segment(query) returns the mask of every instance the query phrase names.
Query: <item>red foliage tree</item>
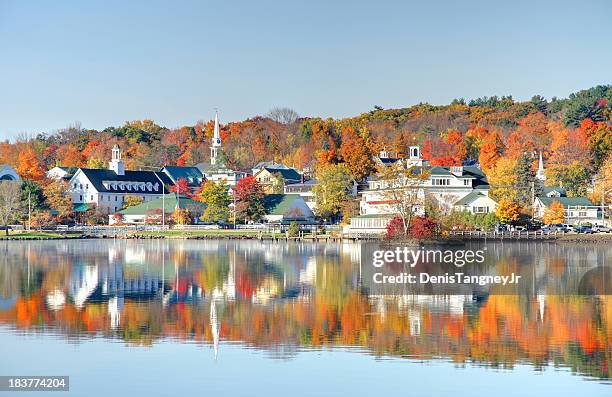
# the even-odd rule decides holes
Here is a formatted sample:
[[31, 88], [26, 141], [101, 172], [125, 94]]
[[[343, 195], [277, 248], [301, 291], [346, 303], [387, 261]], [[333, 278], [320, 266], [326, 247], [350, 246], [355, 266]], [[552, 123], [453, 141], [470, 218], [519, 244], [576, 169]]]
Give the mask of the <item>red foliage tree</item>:
[[419, 239], [424, 239], [433, 237], [436, 233], [437, 228], [437, 224], [431, 217], [425, 216], [417, 216], [412, 218], [411, 224], [409, 228], [409, 233], [411, 237]]
[[388, 224], [386, 230], [385, 239], [390, 240], [398, 239], [402, 238], [406, 236], [406, 232], [401, 217], [395, 216]]
[[188, 184], [188, 181], [184, 178], [179, 178], [176, 182], [170, 189], [170, 191], [175, 193], [184, 195], [191, 196], [191, 189]]
[[423, 153], [423, 158], [430, 161], [430, 165], [448, 166], [461, 165], [462, 161], [465, 157], [467, 153], [467, 147], [465, 141], [461, 132], [457, 130], [449, 130], [445, 136], [435, 139], [429, 139], [424, 142]]
[[246, 221], [258, 221], [265, 213], [264, 202], [263, 204], [264, 192], [260, 183], [256, 180], [254, 176], [249, 176], [240, 180], [236, 185], [234, 193], [236, 197], [236, 215], [237, 219], [243, 219]]

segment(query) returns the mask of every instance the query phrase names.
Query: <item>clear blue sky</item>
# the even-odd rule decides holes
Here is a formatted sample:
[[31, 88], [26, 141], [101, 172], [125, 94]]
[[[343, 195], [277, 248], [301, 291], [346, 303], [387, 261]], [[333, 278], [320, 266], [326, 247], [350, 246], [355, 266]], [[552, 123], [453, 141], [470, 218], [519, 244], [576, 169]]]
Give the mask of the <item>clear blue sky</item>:
[[199, 119], [211, 119], [214, 107], [219, 107], [222, 123], [265, 113], [274, 106], [290, 106], [304, 116], [343, 117], [370, 110], [373, 106], [402, 107], [421, 102], [445, 104], [454, 98], [512, 94], [516, 99], [527, 99], [536, 94], [564, 97], [571, 92], [596, 85], [612, 83], [612, 2], [606, 1], [375, 1], [190, 1], [101, 1], [97, 2], [0, 0], [0, 140], [22, 133], [54, 131], [78, 120], [85, 127], [98, 129], [136, 119], [150, 118], [167, 127], [193, 124]]

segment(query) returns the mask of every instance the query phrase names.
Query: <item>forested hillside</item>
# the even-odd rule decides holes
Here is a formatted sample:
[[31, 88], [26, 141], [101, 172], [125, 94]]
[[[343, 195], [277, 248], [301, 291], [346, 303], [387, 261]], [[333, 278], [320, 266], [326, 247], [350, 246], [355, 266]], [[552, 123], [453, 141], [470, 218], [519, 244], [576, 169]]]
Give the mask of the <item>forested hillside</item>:
[[[422, 146], [424, 155], [432, 164], [453, 165], [468, 160], [478, 160], [483, 168], [495, 177], [504, 178], [521, 154], [542, 151], [550, 172], [551, 183], [579, 178], [582, 185], [598, 170], [612, 147], [612, 86], [599, 86], [571, 94], [568, 98], [547, 100], [537, 95], [527, 102], [517, 102], [510, 96], [480, 98], [471, 100], [457, 99], [447, 105], [432, 105], [424, 103], [401, 109], [383, 109], [377, 106], [372, 110], [346, 119], [324, 119], [313, 117], [301, 117], [288, 109], [274, 109], [270, 114], [223, 125], [221, 133], [227, 163], [235, 168], [247, 170], [260, 161], [275, 160], [300, 169], [326, 163], [345, 163], [352, 175], [358, 179], [374, 171], [370, 156], [383, 149], [400, 156], [404, 155], [408, 145], [417, 144]], [[208, 161], [212, 121], [176, 128], [161, 126], [150, 120], [126, 122], [123, 126], [112, 126], [99, 131], [76, 125], [57, 131], [41, 132], [34, 138], [0, 143], [0, 162], [14, 166], [23, 177], [35, 180], [42, 179], [44, 170], [55, 166], [106, 167], [112, 146], [117, 143], [124, 149], [128, 168], [158, 167], [167, 164], [188, 165]]]

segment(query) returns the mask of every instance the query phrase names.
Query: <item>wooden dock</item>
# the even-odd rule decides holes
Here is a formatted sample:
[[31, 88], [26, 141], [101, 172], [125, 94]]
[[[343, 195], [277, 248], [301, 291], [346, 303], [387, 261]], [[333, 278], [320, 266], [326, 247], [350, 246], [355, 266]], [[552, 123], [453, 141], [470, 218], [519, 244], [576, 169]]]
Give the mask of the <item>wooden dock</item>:
[[553, 231], [555, 232], [531, 231], [509, 231], [505, 232], [487, 231], [451, 231], [449, 234], [450, 237], [465, 239], [484, 240], [555, 240], [563, 236], [564, 232]]

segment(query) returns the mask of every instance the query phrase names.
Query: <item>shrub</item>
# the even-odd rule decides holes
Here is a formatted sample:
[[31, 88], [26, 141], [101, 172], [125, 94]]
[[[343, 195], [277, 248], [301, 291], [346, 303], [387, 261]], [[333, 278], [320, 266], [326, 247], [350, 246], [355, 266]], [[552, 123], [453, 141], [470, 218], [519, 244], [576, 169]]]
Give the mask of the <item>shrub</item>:
[[401, 217], [397, 216], [392, 219], [387, 226], [386, 230], [385, 239], [392, 240], [406, 237], [406, 232]]
[[288, 233], [290, 237], [296, 237], [299, 235], [300, 229], [299, 224], [295, 221], [294, 221], [290, 223], [288, 227]]
[[436, 233], [437, 228], [437, 224], [431, 217], [425, 216], [417, 216], [412, 219], [409, 229], [409, 233], [411, 237], [419, 239], [424, 239], [433, 237]]

